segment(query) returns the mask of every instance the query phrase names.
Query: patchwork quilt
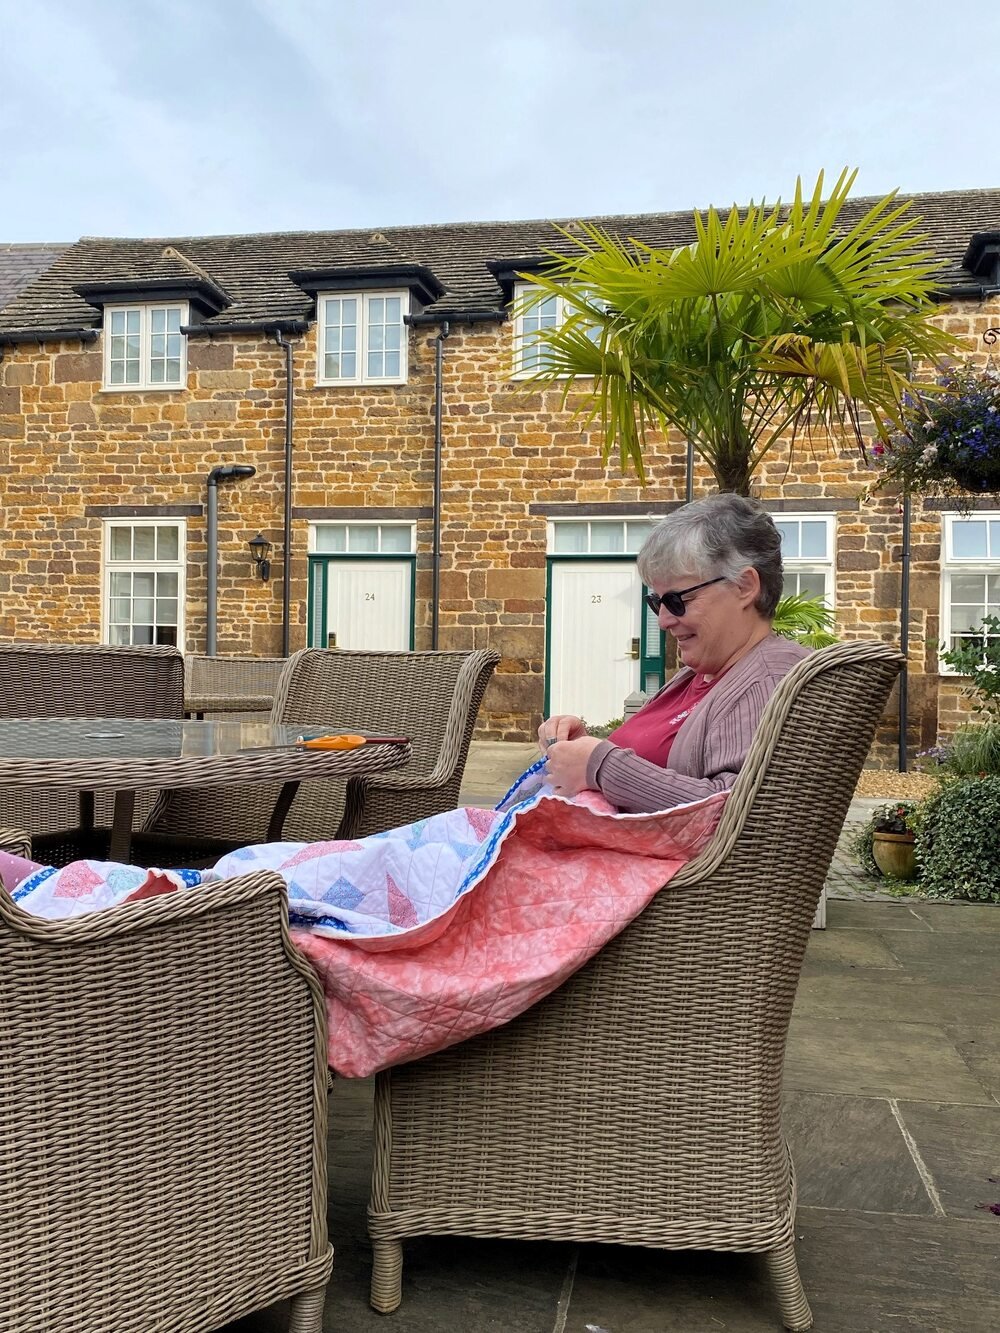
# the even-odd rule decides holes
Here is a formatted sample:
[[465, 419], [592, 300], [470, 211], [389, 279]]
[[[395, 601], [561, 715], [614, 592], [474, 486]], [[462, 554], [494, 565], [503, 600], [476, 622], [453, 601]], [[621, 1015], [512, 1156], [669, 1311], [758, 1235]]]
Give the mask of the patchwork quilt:
[[363, 1077], [396, 1063], [426, 1055], [507, 1022], [564, 981], [632, 920], [686, 862], [706, 847], [718, 823], [727, 793], [651, 815], [619, 815], [598, 793], [586, 792], [571, 800], [555, 796], [546, 786], [543, 760], [525, 772], [495, 809], [462, 808], [357, 841], [262, 844], [227, 854], [209, 871], [163, 871], [88, 861], [33, 872], [12, 894], [23, 909], [45, 917], [66, 917], [163, 892], [188, 889], [264, 868], [277, 871], [287, 883], [293, 939], [322, 979], [328, 1012], [330, 1065], [343, 1077]]

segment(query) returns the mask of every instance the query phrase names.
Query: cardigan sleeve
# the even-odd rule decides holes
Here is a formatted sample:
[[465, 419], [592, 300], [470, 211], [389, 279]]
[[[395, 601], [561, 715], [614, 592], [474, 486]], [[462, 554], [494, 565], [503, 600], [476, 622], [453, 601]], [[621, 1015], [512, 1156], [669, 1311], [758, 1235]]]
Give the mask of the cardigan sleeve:
[[649, 813], [700, 799], [732, 787], [744, 762], [762, 713], [777, 681], [770, 679], [765, 682], [755, 681], [712, 721], [706, 732], [702, 776], [693, 776], [671, 768], [663, 768], [607, 741], [594, 749], [588, 762], [587, 786], [599, 790], [617, 809], [630, 813]]

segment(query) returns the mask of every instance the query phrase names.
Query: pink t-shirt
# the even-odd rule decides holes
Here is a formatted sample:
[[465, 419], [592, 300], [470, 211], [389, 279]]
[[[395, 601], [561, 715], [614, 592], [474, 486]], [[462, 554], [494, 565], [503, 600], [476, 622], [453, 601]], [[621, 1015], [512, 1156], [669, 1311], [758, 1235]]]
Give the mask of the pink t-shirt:
[[696, 705], [711, 689], [721, 677], [717, 676], [707, 681], [703, 675], [697, 673], [678, 689], [669, 687], [609, 735], [608, 739], [619, 747], [631, 749], [640, 757], [665, 768], [674, 739], [682, 724]]

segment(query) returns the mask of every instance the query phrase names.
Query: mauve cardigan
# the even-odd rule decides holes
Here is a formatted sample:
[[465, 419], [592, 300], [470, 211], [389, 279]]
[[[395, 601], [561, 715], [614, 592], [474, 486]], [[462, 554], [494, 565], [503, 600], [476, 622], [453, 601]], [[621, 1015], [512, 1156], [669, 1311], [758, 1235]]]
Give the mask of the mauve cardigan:
[[[663, 768], [610, 741], [602, 741], [591, 754], [587, 768], [587, 787], [598, 790], [618, 809], [635, 813], [663, 810], [731, 788], [743, 764], [765, 706], [775, 687], [794, 665], [812, 650], [772, 633], [738, 660], [691, 712], [678, 731], [670, 751], [668, 768]], [[688, 668], [681, 668], [659, 694], [682, 687], [695, 674]]]

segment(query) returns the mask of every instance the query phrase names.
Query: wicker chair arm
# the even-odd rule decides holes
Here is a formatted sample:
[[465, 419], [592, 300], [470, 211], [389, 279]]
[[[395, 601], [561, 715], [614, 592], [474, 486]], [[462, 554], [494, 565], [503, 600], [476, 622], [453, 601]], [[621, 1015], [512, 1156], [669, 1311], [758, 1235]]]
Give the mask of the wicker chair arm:
[[199, 887], [195, 893], [183, 890], [131, 903], [125, 903], [65, 920], [48, 920], [36, 917], [16, 906], [7, 895], [0, 894], [0, 920], [16, 932], [35, 941], [61, 945], [74, 944], [84, 945], [154, 928], [161, 929], [215, 913], [225, 913], [259, 901], [269, 913], [277, 909], [282, 934], [287, 942], [287, 896], [285, 882], [274, 872], [260, 872], [231, 880]]
[[30, 836], [21, 829], [0, 827], [0, 850], [19, 856], [30, 857], [31, 853], [31, 843]]

